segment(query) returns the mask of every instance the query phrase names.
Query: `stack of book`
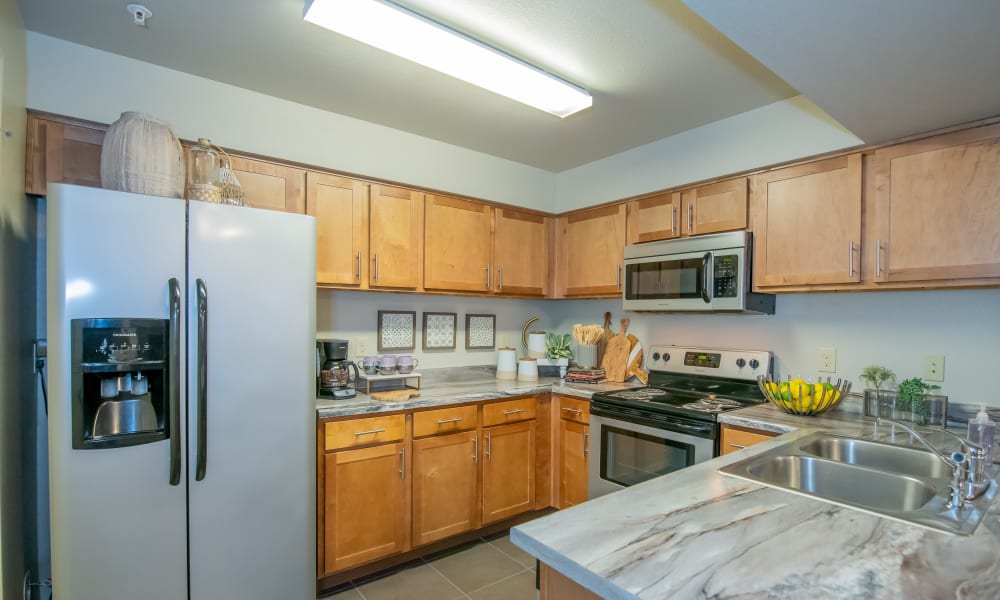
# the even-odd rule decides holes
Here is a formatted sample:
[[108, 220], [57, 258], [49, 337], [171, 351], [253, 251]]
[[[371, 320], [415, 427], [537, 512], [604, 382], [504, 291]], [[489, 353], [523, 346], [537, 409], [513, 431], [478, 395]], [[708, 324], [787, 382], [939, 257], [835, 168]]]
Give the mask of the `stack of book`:
[[566, 371], [565, 381], [568, 383], [587, 383], [592, 384], [603, 383], [607, 381], [604, 369], [587, 369], [573, 368]]

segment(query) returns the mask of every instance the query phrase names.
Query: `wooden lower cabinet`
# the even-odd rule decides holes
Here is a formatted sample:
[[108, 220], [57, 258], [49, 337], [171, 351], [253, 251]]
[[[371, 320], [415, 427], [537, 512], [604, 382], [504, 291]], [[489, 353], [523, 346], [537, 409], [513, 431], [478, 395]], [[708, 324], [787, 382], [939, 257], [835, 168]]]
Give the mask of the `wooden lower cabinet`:
[[478, 431], [468, 431], [459, 433], [440, 435], [414, 440], [412, 444], [413, 470], [412, 489], [412, 539], [414, 547], [475, 529], [479, 526], [478, 519]]
[[588, 499], [588, 462], [589, 426], [563, 419], [559, 421], [560, 433], [560, 442], [559, 499], [558, 508], [563, 509], [583, 502]]
[[541, 562], [539, 576], [539, 600], [600, 600], [600, 596], [582, 586], [546, 564]]
[[482, 525], [508, 518], [533, 509], [535, 499], [535, 421], [525, 421], [517, 423], [488, 427], [483, 430], [484, 440], [481, 454], [482, 466]]
[[358, 565], [403, 551], [407, 548], [407, 517], [408, 513], [405, 444], [401, 442], [365, 448], [339, 451], [325, 455], [324, 568], [327, 573]]
[[727, 425], [723, 425], [721, 429], [720, 450], [720, 455], [723, 455], [734, 452], [775, 437], [780, 434], [774, 432], [758, 430]]

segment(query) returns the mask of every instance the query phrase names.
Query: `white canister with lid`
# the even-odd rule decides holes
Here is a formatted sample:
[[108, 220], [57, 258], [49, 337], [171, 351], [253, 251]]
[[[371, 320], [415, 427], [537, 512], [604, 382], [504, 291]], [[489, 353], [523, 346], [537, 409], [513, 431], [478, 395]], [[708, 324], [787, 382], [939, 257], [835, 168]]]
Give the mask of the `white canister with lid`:
[[515, 349], [503, 347], [498, 349], [498, 355], [496, 377], [498, 379], [512, 380], [517, 378], [517, 357]]
[[536, 358], [544, 358], [546, 351], [546, 334], [543, 330], [539, 332], [530, 332], [527, 336], [527, 357]]
[[532, 357], [528, 357], [519, 359], [517, 379], [520, 381], [538, 381], [538, 372], [537, 359]]

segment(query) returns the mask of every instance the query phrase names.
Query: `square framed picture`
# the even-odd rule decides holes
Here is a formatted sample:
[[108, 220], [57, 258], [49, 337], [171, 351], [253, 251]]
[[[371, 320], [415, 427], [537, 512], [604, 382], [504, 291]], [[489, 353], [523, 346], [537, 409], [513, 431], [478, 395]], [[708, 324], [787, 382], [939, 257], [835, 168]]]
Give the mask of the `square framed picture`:
[[424, 350], [454, 350], [456, 346], [457, 314], [442, 312], [423, 312], [423, 337], [422, 346]]
[[415, 350], [416, 311], [380, 311], [378, 313], [378, 352], [401, 351]]
[[496, 316], [492, 314], [467, 314], [465, 323], [466, 331], [466, 349], [493, 349], [495, 346], [495, 328]]

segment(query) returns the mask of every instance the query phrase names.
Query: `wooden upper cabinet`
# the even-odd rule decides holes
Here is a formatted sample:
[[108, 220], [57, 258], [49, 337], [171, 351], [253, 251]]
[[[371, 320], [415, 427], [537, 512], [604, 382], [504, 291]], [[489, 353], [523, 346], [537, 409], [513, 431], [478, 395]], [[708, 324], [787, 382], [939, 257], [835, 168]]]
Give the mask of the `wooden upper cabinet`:
[[770, 286], [855, 283], [861, 281], [862, 206], [862, 154], [853, 154], [762, 173], [755, 176], [753, 198], [755, 247], [754, 284], [761, 289]]
[[874, 155], [875, 198], [873, 231], [875, 239], [871, 261], [875, 282], [892, 282], [983, 279], [1000, 277], [1000, 124], [993, 124], [897, 145], [877, 150]]
[[64, 183], [101, 188], [100, 164], [102, 146], [107, 127], [98, 125], [72, 124], [30, 115], [27, 124], [27, 152], [25, 170], [25, 190], [27, 194], [46, 195], [47, 183]]
[[681, 235], [681, 192], [667, 192], [631, 201], [628, 206], [628, 222], [627, 227], [628, 243], [632, 244], [674, 238]]
[[428, 194], [425, 199], [424, 270], [424, 288], [430, 290], [469, 291], [488, 292], [491, 287], [491, 234], [492, 208], [486, 204], [449, 197]]
[[316, 218], [316, 252], [317, 284], [352, 286], [361, 289], [367, 288], [368, 270], [368, 184], [354, 179], [313, 172], [309, 172], [307, 176], [306, 213]]
[[741, 177], [690, 189], [682, 192], [683, 213], [682, 218], [682, 230], [685, 235], [697, 235], [743, 229], [747, 228], [748, 208], [748, 178]]
[[576, 296], [580, 297], [617, 295], [621, 293], [623, 271], [623, 253], [626, 239], [626, 204], [618, 204], [570, 214], [559, 218], [557, 273], [559, 280], [559, 288], [564, 296]]
[[498, 294], [524, 296], [545, 296], [548, 286], [549, 219], [539, 214], [505, 208], [495, 208], [494, 249], [494, 269], [493, 291]]
[[370, 190], [369, 215], [369, 237], [370, 263], [369, 288], [417, 288], [421, 282], [423, 213], [424, 194], [414, 190], [373, 183]]
[[253, 207], [301, 214], [305, 212], [305, 201], [306, 171], [303, 169], [285, 166], [269, 162], [237, 156], [231, 156], [231, 167], [245, 195], [244, 200], [248, 205]]

